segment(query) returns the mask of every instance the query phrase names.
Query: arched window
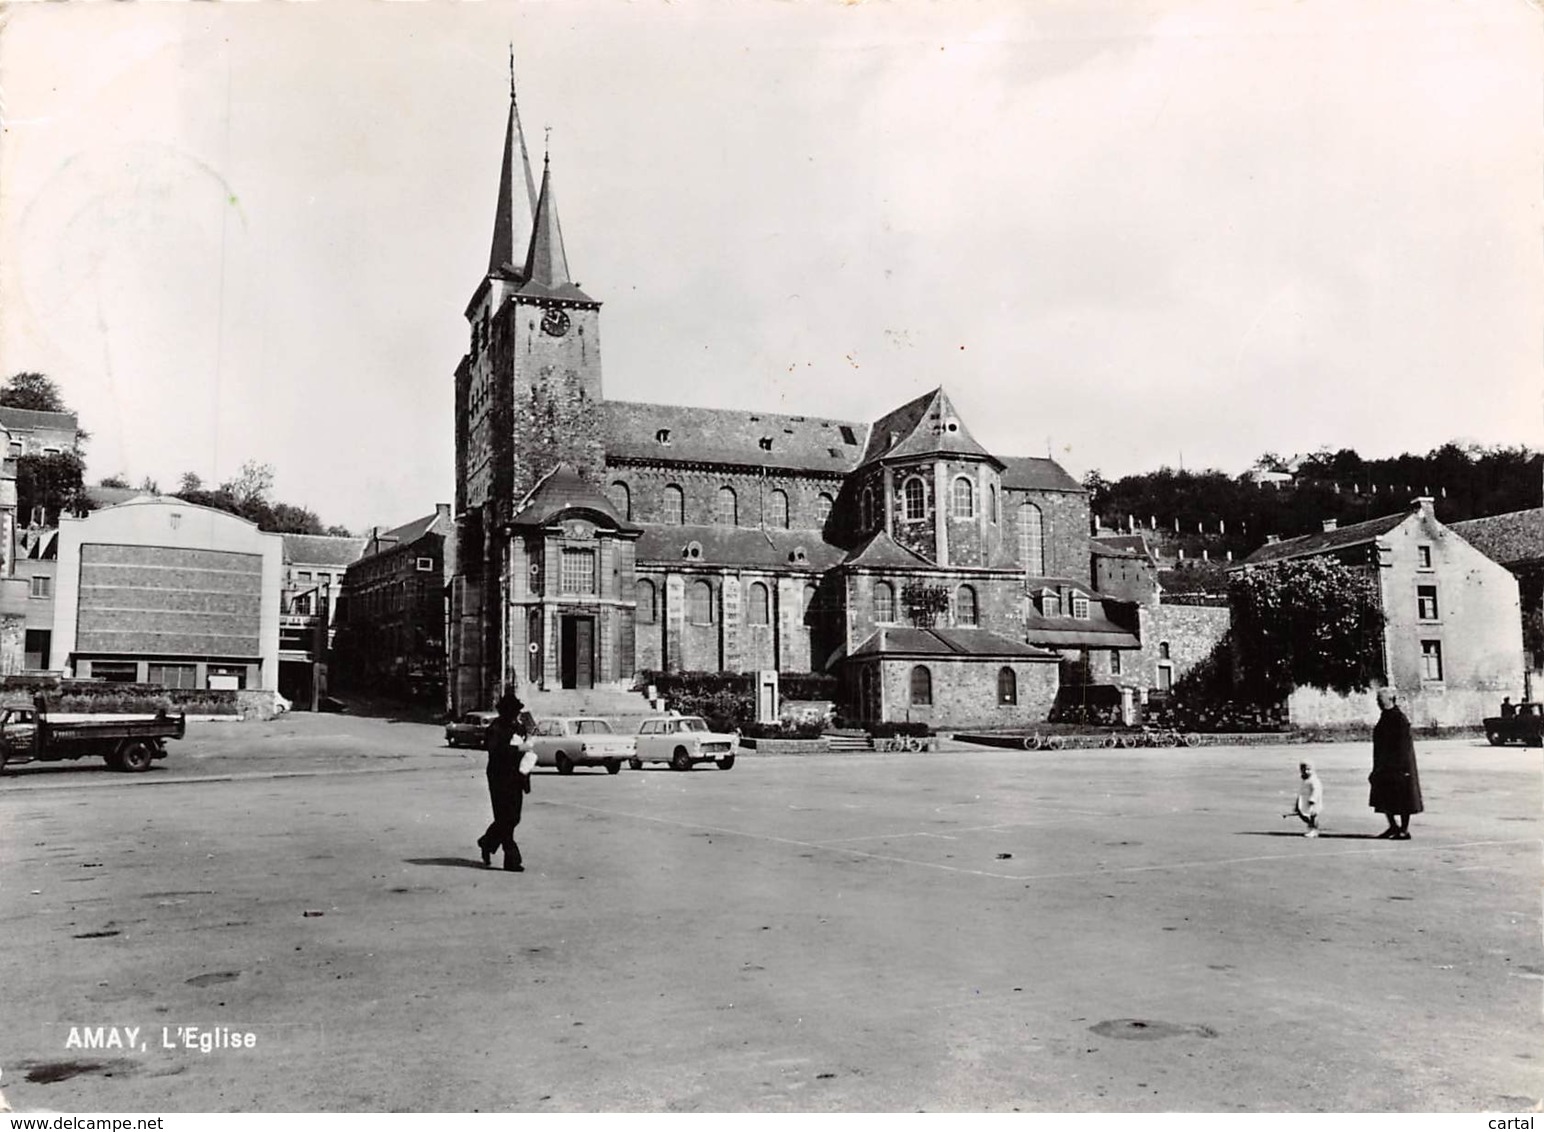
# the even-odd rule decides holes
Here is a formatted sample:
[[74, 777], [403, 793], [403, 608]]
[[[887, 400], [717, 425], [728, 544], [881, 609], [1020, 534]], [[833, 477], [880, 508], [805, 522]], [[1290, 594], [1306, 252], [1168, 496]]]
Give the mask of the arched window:
[[893, 587], [888, 582], [881, 581], [874, 583], [873, 594], [873, 612], [874, 620], [879, 623], [889, 623], [895, 621], [895, 603]]
[[632, 520], [630, 489], [625, 482], [619, 480], [612, 482], [608, 493], [612, 502], [624, 520]]
[[926, 490], [923, 481], [917, 477], [913, 477], [906, 482], [904, 488], [905, 516], [907, 520], [920, 520], [926, 518]]
[[768, 625], [770, 620], [770, 602], [768, 586], [759, 581], [751, 583], [748, 593], [747, 602], [747, 617], [750, 624], [755, 625]]
[[687, 596], [687, 619], [691, 624], [713, 624], [714, 595], [710, 583], [700, 579], [689, 586]]
[[1011, 667], [1005, 666], [1000, 669], [998, 676], [998, 702], [1002, 705], [1015, 705], [1017, 701], [1016, 674]]
[[860, 495], [859, 506], [859, 526], [862, 531], [868, 531], [874, 524], [874, 493], [870, 487], [864, 487]]
[[733, 488], [726, 485], [720, 488], [718, 492], [715, 515], [715, 522], [721, 525], [734, 526], [738, 524], [737, 498]]
[[803, 605], [804, 623], [809, 626], [814, 623], [817, 611], [816, 605], [817, 591], [816, 586], [812, 584], [807, 584], [804, 589], [803, 598]]
[[641, 578], [637, 583], [635, 592], [636, 618], [637, 622], [643, 624], [655, 624], [657, 619], [656, 589], [652, 582]]
[[952, 494], [953, 510], [956, 518], [975, 518], [975, 494], [974, 485], [968, 477], [958, 475], [953, 482]]
[[1170, 646], [1168, 642], [1159, 642], [1159, 658], [1163, 660], [1167, 660], [1171, 659]]
[[1018, 508], [1019, 560], [1026, 572], [1033, 577], [1045, 576], [1045, 567], [1043, 544], [1043, 521], [1040, 509], [1033, 504], [1025, 503]]
[[974, 626], [978, 621], [977, 596], [975, 590], [970, 585], [961, 585], [957, 591], [956, 596], [956, 624]]
[[684, 493], [679, 485], [669, 484], [663, 490], [663, 513], [662, 518], [665, 523], [680, 525], [685, 523], [685, 514]]
[[915, 706], [930, 706], [932, 702], [932, 693], [931, 674], [927, 667], [919, 665], [912, 668], [910, 680], [911, 704]]
[[817, 526], [823, 528], [828, 519], [834, 504], [832, 496], [824, 492], [820, 492], [815, 501], [814, 518]]
[[769, 496], [768, 515], [768, 522], [770, 526], [787, 529], [790, 525], [790, 507], [788, 494], [780, 489], [774, 489]]
[[989, 521], [995, 525], [999, 520], [998, 501], [998, 490], [995, 484], [988, 484], [989, 513]]

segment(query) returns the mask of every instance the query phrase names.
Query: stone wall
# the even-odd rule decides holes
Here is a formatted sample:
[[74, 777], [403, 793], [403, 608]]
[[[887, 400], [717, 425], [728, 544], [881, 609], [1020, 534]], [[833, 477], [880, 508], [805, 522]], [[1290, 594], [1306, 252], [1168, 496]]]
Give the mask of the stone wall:
[[1030, 503], [1041, 509], [1042, 518], [1045, 576], [1067, 577], [1087, 585], [1092, 584], [1088, 543], [1090, 527], [1088, 496], [1080, 492], [1024, 491], [1015, 489], [1003, 492], [1003, 511], [1002, 554], [1006, 562], [1022, 568], [1025, 564], [1019, 558], [1018, 512], [1021, 504]]
[[[924, 722], [935, 728], [995, 728], [1016, 727], [1046, 721], [1059, 683], [1056, 661], [1005, 661], [952, 658], [931, 658], [924, 660], [887, 659], [877, 663], [883, 690], [883, 722]], [[911, 704], [912, 669], [919, 664], [930, 670], [932, 685], [932, 704], [928, 706]], [[1001, 668], [1010, 667], [1015, 673], [1017, 703], [1009, 705], [998, 703], [998, 675]]]
[[803, 475], [771, 469], [765, 474], [724, 469], [711, 471], [662, 465], [609, 464], [602, 479], [596, 481], [624, 517], [633, 522], [672, 523], [679, 521], [666, 499], [666, 486], [680, 487], [687, 524], [718, 524], [720, 488], [729, 487], [735, 494], [736, 526], [744, 528], [783, 527], [777, 491], [787, 497], [789, 529], [821, 531], [821, 511], [833, 508], [841, 486], [841, 477]]
[[[1172, 682], [1176, 683], [1197, 665], [1209, 657], [1226, 634], [1231, 624], [1231, 611], [1226, 607], [1194, 606], [1154, 603], [1138, 606], [1141, 651], [1123, 653], [1121, 660], [1122, 673], [1117, 682], [1127, 683], [1142, 689], [1160, 688], [1159, 667], [1168, 663]], [[1168, 644], [1169, 656], [1166, 663], [1162, 654], [1163, 644]], [[1095, 672], [1106, 671], [1096, 664]]]

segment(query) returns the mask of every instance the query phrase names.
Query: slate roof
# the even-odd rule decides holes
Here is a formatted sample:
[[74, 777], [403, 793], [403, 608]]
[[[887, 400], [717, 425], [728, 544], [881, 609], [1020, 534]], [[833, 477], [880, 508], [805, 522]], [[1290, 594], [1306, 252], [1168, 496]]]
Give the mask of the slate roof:
[[542, 181], [532, 226], [531, 238], [524, 265], [523, 282], [516, 291], [523, 296], [589, 303], [595, 302], [575, 284], [570, 277], [556, 208], [555, 195], [552, 189], [550, 165], [544, 165]]
[[944, 389], [940, 387], [899, 407], [877, 420], [869, 434], [861, 466], [888, 459], [940, 454], [969, 454], [1001, 463], [974, 439], [964, 425]]
[[919, 567], [938, 568], [936, 563], [920, 554], [900, 545], [885, 531], [881, 529], [849, 553], [844, 561], [844, 565], [884, 568], [915, 568]]
[[1133, 534], [1129, 535], [1112, 535], [1091, 537], [1089, 543], [1091, 552], [1097, 555], [1109, 557], [1142, 559], [1151, 562], [1155, 560], [1153, 554], [1143, 535]]
[[[643, 524], [634, 556], [639, 564], [665, 565], [736, 566], [770, 569], [824, 571], [842, 561], [843, 549], [825, 542], [819, 530], [732, 528], [714, 525], [684, 525]], [[682, 551], [693, 541], [702, 544], [701, 559], [686, 559]], [[795, 562], [791, 556], [799, 546], [805, 550], [806, 562]]]
[[[608, 400], [602, 403], [608, 458], [680, 463], [721, 463], [845, 474], [856, 467], [868, 425], [827, 418]], [[669, 443], [661, 443], [656, 435], [668, 429]], [[771, 440], [770, 450], [761, 446], [763, 439]]]
[[451, 533], [453, 525], [448, 517], [448, 510], [441, 510], [437, 508], [435, 512], [398, 527], [366, 538], [366, 548], [357, 561], [392, 551], [416, 542], [431, 532], [447, 535]]
[[0, 425], [8, 429], [41, 430], [78, 430], [77, 416], [73, 413], [32, 410], [4, 406], [0, 406]]
[[612, 527], [625, 532], [636, 532], [639, 528], [621, 518], [610, 500], [580, 475], [572, 465], [563, 463], [543, 478], [521, 503], [511, 521], [514, 526], [544, 526], [563, 511], [577, 509], [600, 513]]
[[369, 540], [363, 537], [314, 535], [286, 533], [281, 535], [283, 542], [283, 559], [285, 563], [340, 568], [350, 565], [362, 556]]
[[1408, 511], [1338, 528], [1332, 531], [1314, 533], [1261, 546], [1245, 559], [1241, 565], [1253, 565], [1330, 553], [1371, 542], [1395, 529], [1412, 516]]
[[932, 657], [955, 657], [989, 659], [1021, 659], [1056, 660], [1055, 654], [987, 630], [976, 628], [927, 628], [896, 626], [879, 628], [848, 655], [854, 659], [867, 656]]
[[1447, 526], [1468, 543], [1496, 562], [1508, 566], [1544, 560], [1544, 507], [1452, 523]]
[[1001, 477], [1003, 488], [1010, 490], [1027, 490], [1072, 492], [1086, 495], [1086, 489], [1053, 459], [1041, 457], [1001, 457], [1004, 468]]

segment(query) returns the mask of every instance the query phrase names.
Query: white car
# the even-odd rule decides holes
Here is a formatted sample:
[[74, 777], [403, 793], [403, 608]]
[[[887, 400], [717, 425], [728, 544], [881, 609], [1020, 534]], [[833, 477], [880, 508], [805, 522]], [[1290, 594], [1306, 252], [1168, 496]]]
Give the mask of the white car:
[[636, 753], [630, 763], [633, 769], [641, 769], [644, 762], [666, 762], [675, 770], [689, 770], [697, 762], [714, 762], [721, 770], [729, 770], [734, 765], [738, 734], [712, 732], [703, 718], [696, 716], [670, 715], [645, 719], [636, 738]]
[[528, 739], [530, 747], [537, 757], [536, 765], [556, 768], [560, 774], [570, 774], [576, 766], [604, 766], [609, 774], [619, 773], [623, 762], [634, 758], [634, 739], [630, 736], [615, 733], [607, 721], [597, 717], [547, 718], [538, 722]]

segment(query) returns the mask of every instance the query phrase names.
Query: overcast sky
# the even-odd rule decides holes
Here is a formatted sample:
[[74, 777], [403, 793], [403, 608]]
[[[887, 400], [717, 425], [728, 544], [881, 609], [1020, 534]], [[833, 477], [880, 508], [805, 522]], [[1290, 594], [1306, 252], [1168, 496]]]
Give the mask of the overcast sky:
[[1241, 471], [1263, 452], [1350, 446], [1369, 456], [1426, 450], [1450, 439], [1540, 446], [1544, 436], [1544, 259], [1540, 231], [1544, 51], [1539, 12], [1523, 0], [1342, 0], [803, 3], [611, 2], [355, 4], [15, 4], [0, 38], [0, 370], [47, 372], [91, 431], [88, 476], [226, 479], [247, 458], [277, 467], [276, 495], [351, 527], [404, 522], [453, 497], [453, 372], [468, 339], [462, 312], [486, 266], [507, 101], [507, 42], [516, 43], [522, 116], [534, 151], [550, 126], [554, 183], [572, 273], [603, 306], [604, 385], [608, 397], [868, 419], [942, 383], [978, 439], [999, 454], [1054, 454], [1078, 477], [1093, 467], [1112, 477], [1168, 464]]

